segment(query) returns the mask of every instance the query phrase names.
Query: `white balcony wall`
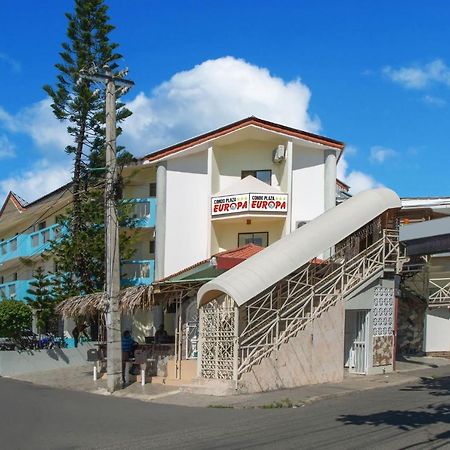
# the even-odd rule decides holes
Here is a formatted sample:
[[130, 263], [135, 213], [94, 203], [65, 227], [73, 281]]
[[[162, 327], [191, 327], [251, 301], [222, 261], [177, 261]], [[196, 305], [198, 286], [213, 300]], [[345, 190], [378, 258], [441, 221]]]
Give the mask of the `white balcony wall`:
[[200, 153], [167, 161], [166, 222], [165, 251], [165, 263], [164, 274], [167, 276], [208, 257], [207, 235], [210, 224], [209, 212], [210, 190], [210, 178], [207, 172], [207, 150]]
[[292, 210], [292, 229], [295, 229], [295, 225], [297, 221], [308, 221], [313, 219], [324, 212], [324, 155], [323, 151], [304, 146], [294, 145], [293, 152], [292, 171], [292, 196], [291, 200]]

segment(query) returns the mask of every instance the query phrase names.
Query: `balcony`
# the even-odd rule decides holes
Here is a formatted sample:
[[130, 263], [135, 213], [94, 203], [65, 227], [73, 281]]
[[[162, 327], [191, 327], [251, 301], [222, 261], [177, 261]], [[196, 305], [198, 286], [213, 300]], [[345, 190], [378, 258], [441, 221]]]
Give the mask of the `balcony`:
[[27, 291], [30, 287], [30, 280], [17, 280], [19, 281], [7, 282], [0, 285], [0, 299], [5, 298], [9, 299], [14, 298], [14, 299], [23, 300], [27, 295]]
[[151, 284], [154, 280], [155, 260], [122, 260], [121, 263], [121, 285], [124, 287], [136, 286], [141, 285], [147, 285]]
[[58, 237], [60, 233], [60, 229], [59, 225], [54, 225], [29, 234], [20, 234], [6, 241], [0, 243], [0, 264], [15, 258], [24, 257], [30, 257], [42, 253], [50, 247], [50, 242]]
[[154, 228], [156, 223], [156, 198], [152, 197], [148, 198], [141, 198], [123, 199], [122, 202], [123, 204], [128, 205], [131, 211], [128, 214], [132, 220], [135, 227], [140, 228]]

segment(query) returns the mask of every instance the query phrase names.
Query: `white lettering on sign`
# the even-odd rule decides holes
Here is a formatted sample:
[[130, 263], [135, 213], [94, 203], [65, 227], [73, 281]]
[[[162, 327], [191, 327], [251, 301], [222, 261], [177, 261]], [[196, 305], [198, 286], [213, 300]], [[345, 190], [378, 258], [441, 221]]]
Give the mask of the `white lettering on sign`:
[[251, 194], [243, 194], [217, 197], [213, 197], [212, 200], [211, 210], [212, 216], [227, 214], [234, 214], [244, 212], [264, 212], [283, 213], [287, 212], [287, 194], [269, 194], [253, 193]]

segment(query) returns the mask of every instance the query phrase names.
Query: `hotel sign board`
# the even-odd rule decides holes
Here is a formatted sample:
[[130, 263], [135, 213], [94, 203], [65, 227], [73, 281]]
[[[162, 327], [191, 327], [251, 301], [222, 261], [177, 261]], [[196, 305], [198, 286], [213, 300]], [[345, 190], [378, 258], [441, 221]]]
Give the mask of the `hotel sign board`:
[[279, 193], [270, 194], [266, 193], [250, 193], [246, 194], [241, 194], [213, 197], [212, 196], [211, 212], [212, 216], [228, 215], [232, 214], [253, 212], [264, 213], [287, 213], [287, 209], [288, 195]]

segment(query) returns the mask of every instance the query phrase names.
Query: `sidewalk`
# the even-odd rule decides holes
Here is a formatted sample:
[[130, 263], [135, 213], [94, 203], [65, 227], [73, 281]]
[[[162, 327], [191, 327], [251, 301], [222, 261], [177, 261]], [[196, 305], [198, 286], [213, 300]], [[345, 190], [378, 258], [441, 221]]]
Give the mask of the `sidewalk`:
[[[233, 408], [266, 408], [299, 407], [321, 400], [333, 398], [373, 389], [419, 382], [422, 377], [437, 378], [450, 376], [450, 360], [442, 358], [411, 357], [397, 363], [397, 372], [389, 374], [369, 376], [347, 375], [343, 382], [337, 383], [328, 383], [254, 394], [244, 394], [221, 397], [184, 392], [180, 387], [160, 384], [147, 384], [143, 387], [138, 383], [134, 383], [124, 389], [113, 394], [115, 397], [136, 399], [153, 403], [194, 407]], [[84, 367], [59, 369], [14, 377], [17, 379], [51, 387], [82, 391], [107, 395], [106, 383], [103, 379], [96, 382], [92, 381], [92, 367], [88, 365]]]

